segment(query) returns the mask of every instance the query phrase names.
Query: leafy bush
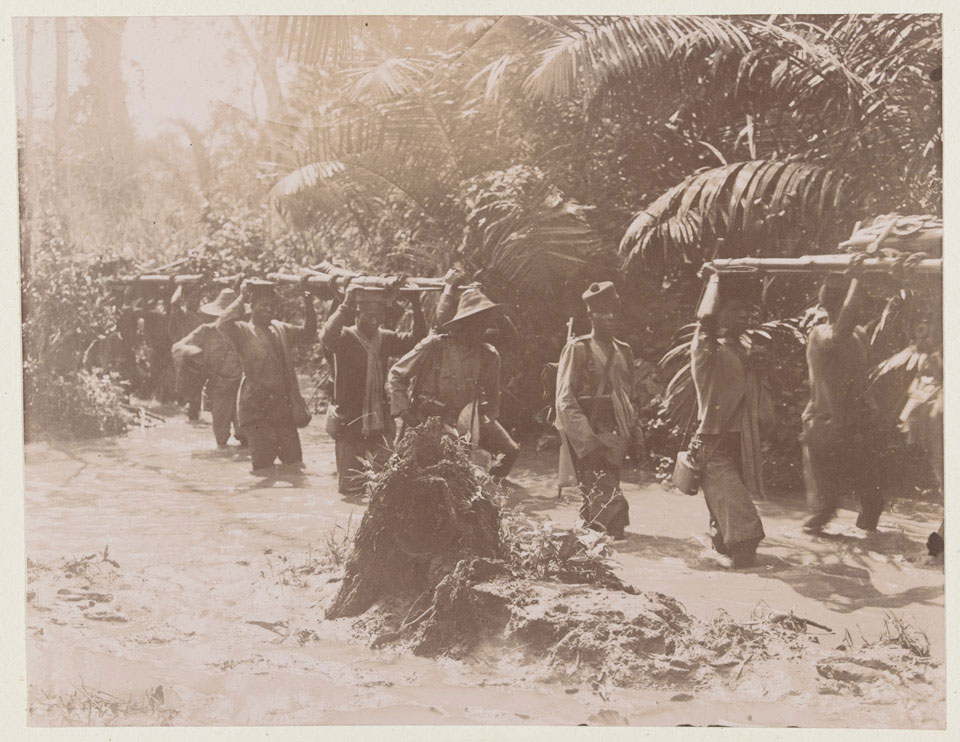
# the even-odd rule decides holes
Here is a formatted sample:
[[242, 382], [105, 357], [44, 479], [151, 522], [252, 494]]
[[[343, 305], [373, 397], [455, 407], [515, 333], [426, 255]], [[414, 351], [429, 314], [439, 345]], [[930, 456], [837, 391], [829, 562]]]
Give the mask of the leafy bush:
[[538, 520], [518, 511], [504, 510], [501, 522], [502, 541], [507, 551], [507, 560], [513, 570], [537, 579], [550, 578], [573, 583], [607, 584], [620, 582], [613, 573], [617, 566], [606, 534], [577, 526], [568, 529], [550, 520]]
[[99, 376], [83, 370], [65, 375], [57, 375], [29, 360], [24, 367], [24, 405], [25, 433], [28, 440], [40, 437], [61, 438], [85, 438], [123, 433], [126, 429], [129, 416], [123, 405], [122, 391], [116, 376]]

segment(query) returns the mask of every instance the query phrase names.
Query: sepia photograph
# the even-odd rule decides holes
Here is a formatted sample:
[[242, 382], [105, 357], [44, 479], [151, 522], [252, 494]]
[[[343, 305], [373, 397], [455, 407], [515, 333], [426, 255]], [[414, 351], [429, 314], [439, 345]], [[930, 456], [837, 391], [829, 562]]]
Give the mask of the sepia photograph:
[[862, 14], [41, 16], [12, 18], [17, 209], [19, 268], [24, 486], [21, 564], [25, 588], [10, 609], [24, 615], [27, 727], [587, 726], [946, 730], [947, 719], [946, 552], [944, 508], [943, 16], [916, 12]]

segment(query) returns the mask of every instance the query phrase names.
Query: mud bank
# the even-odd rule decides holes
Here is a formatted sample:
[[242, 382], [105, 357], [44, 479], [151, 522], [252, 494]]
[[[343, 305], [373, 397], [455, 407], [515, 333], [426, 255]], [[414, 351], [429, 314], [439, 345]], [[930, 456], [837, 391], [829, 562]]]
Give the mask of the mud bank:
[[[309, 473], [300, 482], [252, 478], [243, 454], [215, 455], [209, 427], [173, 419], [165, 425], [94, 444], [60, 448], [32, 444], [27, 450], [27, 664], [31, 725], [190, 724], [532, 724], [731, 725], [942, 728], [944, 721], [943, 567], [919, 565], [911, 556], [940, 521], [940, 511], [897, 506], [884, 515], [878, 536], [864, 540], [848, 533], [848, 512], [824, 536], [813, 539], [798, 532], [799, 511], [785, 502], [759, 503], [768, 535], [757, 568], [744, 572], [725, 571], [700, 541], [706, 526], [701, 503], [635, 481], [626, 485], [632, 520], [627, 540], [612, 547], [616, 575], [643, 595], [601, 593], [546, 577], [526, 578], [525, 606], [508, 599], [512, 575], [478, 573], [458, 587], [492, 601], [499, 621], [483, 642], [468, 650], [418, 656], [413, 638], [427, 637], [428, 616], [406, 637], [374, 645], [411, 607], [380, 605], [359, 618], [323, 619], [341, 585], [346, 534], [356, 531], [366, 504], [336, 495], [332, 444], [308, 427], [303, 438]], [[567, 530], [576, 519], [576, 501], [555, 498], [555, 452], [520, 460], [508, 509]], [[891, 615], [928, 634], [931, 660], [912, 660], [892, 638], [899, 636]], [[783, 619], [773, 622], [782, 639], [752, 636], [769, 612], [809, 618], [834, 630], [830, 635], [810, 624], [796, 631]], [[609, 637], [600, 643], [591, 616], [609, 610]], [[676, 643], [672, 654], [648, 635], [660, 630], [662, 620]], [[656, 594], [668, 593], [666, 618], [657, 614]], [[624, 659], [635, 641], [646, 655]], [[702, 658], [691, 670], [669, 662]], [[651, 667], [661, 674], [634, 682]]]
[[886, 632], [871, 642], [850, 639], [838, 645], [832, 630], [796, 615], [758, 606], [754, 620], [741, 624], [722, 612], [710, 619], [691, 615], [677, 600], [660, 593], [641, 593], [518, 578], [509, 574], [503, 563], [475, 560], [462, 562], [437, 586], [425, 620], [405, 631], [413, 605], [396, 603], [376, 607], [353, 625], [359, 637], [379, 646], [389, 643], [417, 655], [448, 658], [495, 666], [510, 674], [522, 670], [529, 680], [589, 687], [602, 694], [609, 687], [671, 693], [678, 700], [692, 700], [696, 694], [728, 692], [742, 702], [771, 701], [799, 694], [856, 697], [870, 703], [929, 704], [944, 683], [943, 664], [929, 657], [929, 643], [920, 631], [893, 621]]

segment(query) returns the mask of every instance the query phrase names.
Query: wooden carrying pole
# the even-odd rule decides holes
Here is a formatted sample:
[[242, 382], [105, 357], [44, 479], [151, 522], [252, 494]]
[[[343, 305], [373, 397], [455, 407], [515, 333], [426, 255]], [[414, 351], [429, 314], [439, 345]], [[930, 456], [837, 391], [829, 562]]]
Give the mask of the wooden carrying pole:
[[[846, 271], [852, 261], [853, 255], [839, 254], [841, 255], [828, 255], [806, 256], [794, 258], [747, 258], [717, 259], [709, 262], [719, 274], [730, 273], [810, 273], [814, 274], [841, 273]], [[866, 258], [859, 268], [864, 272], [889, 273], [904, 263], [900, 258]], [[942, 271], [942, 258], [927, 258], [917, 262], [910, 270], [922, 275], [940, 275]]]
[[[350, 282], [373, 287], [389, 287], [394, 286], [400, 281], [399, 277], [386, 277], [366, 276], [358, 272], [343, 268], [327, 261], [323, 261], [307, 271], [313, 274], [320, 275], [329, 275], [344, 283]], [[443, 278], [437, 277], [405, 277], [401, 290], [413, 290], [417, 288], [424, 291], [442, 290], [445, 284]]]
[[239, 275], [211, 277], [203, 274], [183, 274], [179, 275], [159, 274], [145, 274], [134, 276], [124, 276], [108, 279], [109, 285], [134, 285], [138, 284], [178, 286], [183, 285], [200, 284], [208, 282], [219, 285], [231, 285], [242, 277]]
[[109, 283], [116, 285], [125, 285], [142, 284], [161, 285], [165, 284], [173, 286], [188, 284], [199, 283], [203, 281], [205, 277], [199, 274], [179, 275], [155, 274], [144, 274], [146, 275], [120, 277], [109, 279]]
[[[397, 278], [385, 278], [373, 276], [362, 276], [344, 277], [312, 272], [306, 274], [305, 283], [312, 288], [320, 289], [331, 294], [335, 293], [339, 290], [345, 290], [348, 285], [355, 285], [367, 288], [374, 288], [399, 291], [403, 293], [418, 292], [416, 293], [442, 291], [443, 287], [442, 279], [435, 284], [414, 283], [409, 280], [401, 284]], [[287, 284], [301, 284], [305, 276], [284, 273], [271, 273], [266, 276], [270, 280]]]

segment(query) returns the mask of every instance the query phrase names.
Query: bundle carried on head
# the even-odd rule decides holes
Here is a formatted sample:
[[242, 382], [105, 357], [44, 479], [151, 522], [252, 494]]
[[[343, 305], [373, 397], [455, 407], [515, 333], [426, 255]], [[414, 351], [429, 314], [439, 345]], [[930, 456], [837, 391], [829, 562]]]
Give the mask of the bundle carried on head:
[[406, 433], [395, 456], [375, 481], [369, 507], [358, 530], [353, 553], [347, 564], [342, 586], [326, 616], [330, 618], [359, 615], [381, 600], [406, 594], [416, 594], [435, 584], [463, 558], [472, 556], [497, 558], [501, 554], [500, 531], [500, 512], [482, 478], [459, 443], [444, 435], [439, 420], [434, 418]]

